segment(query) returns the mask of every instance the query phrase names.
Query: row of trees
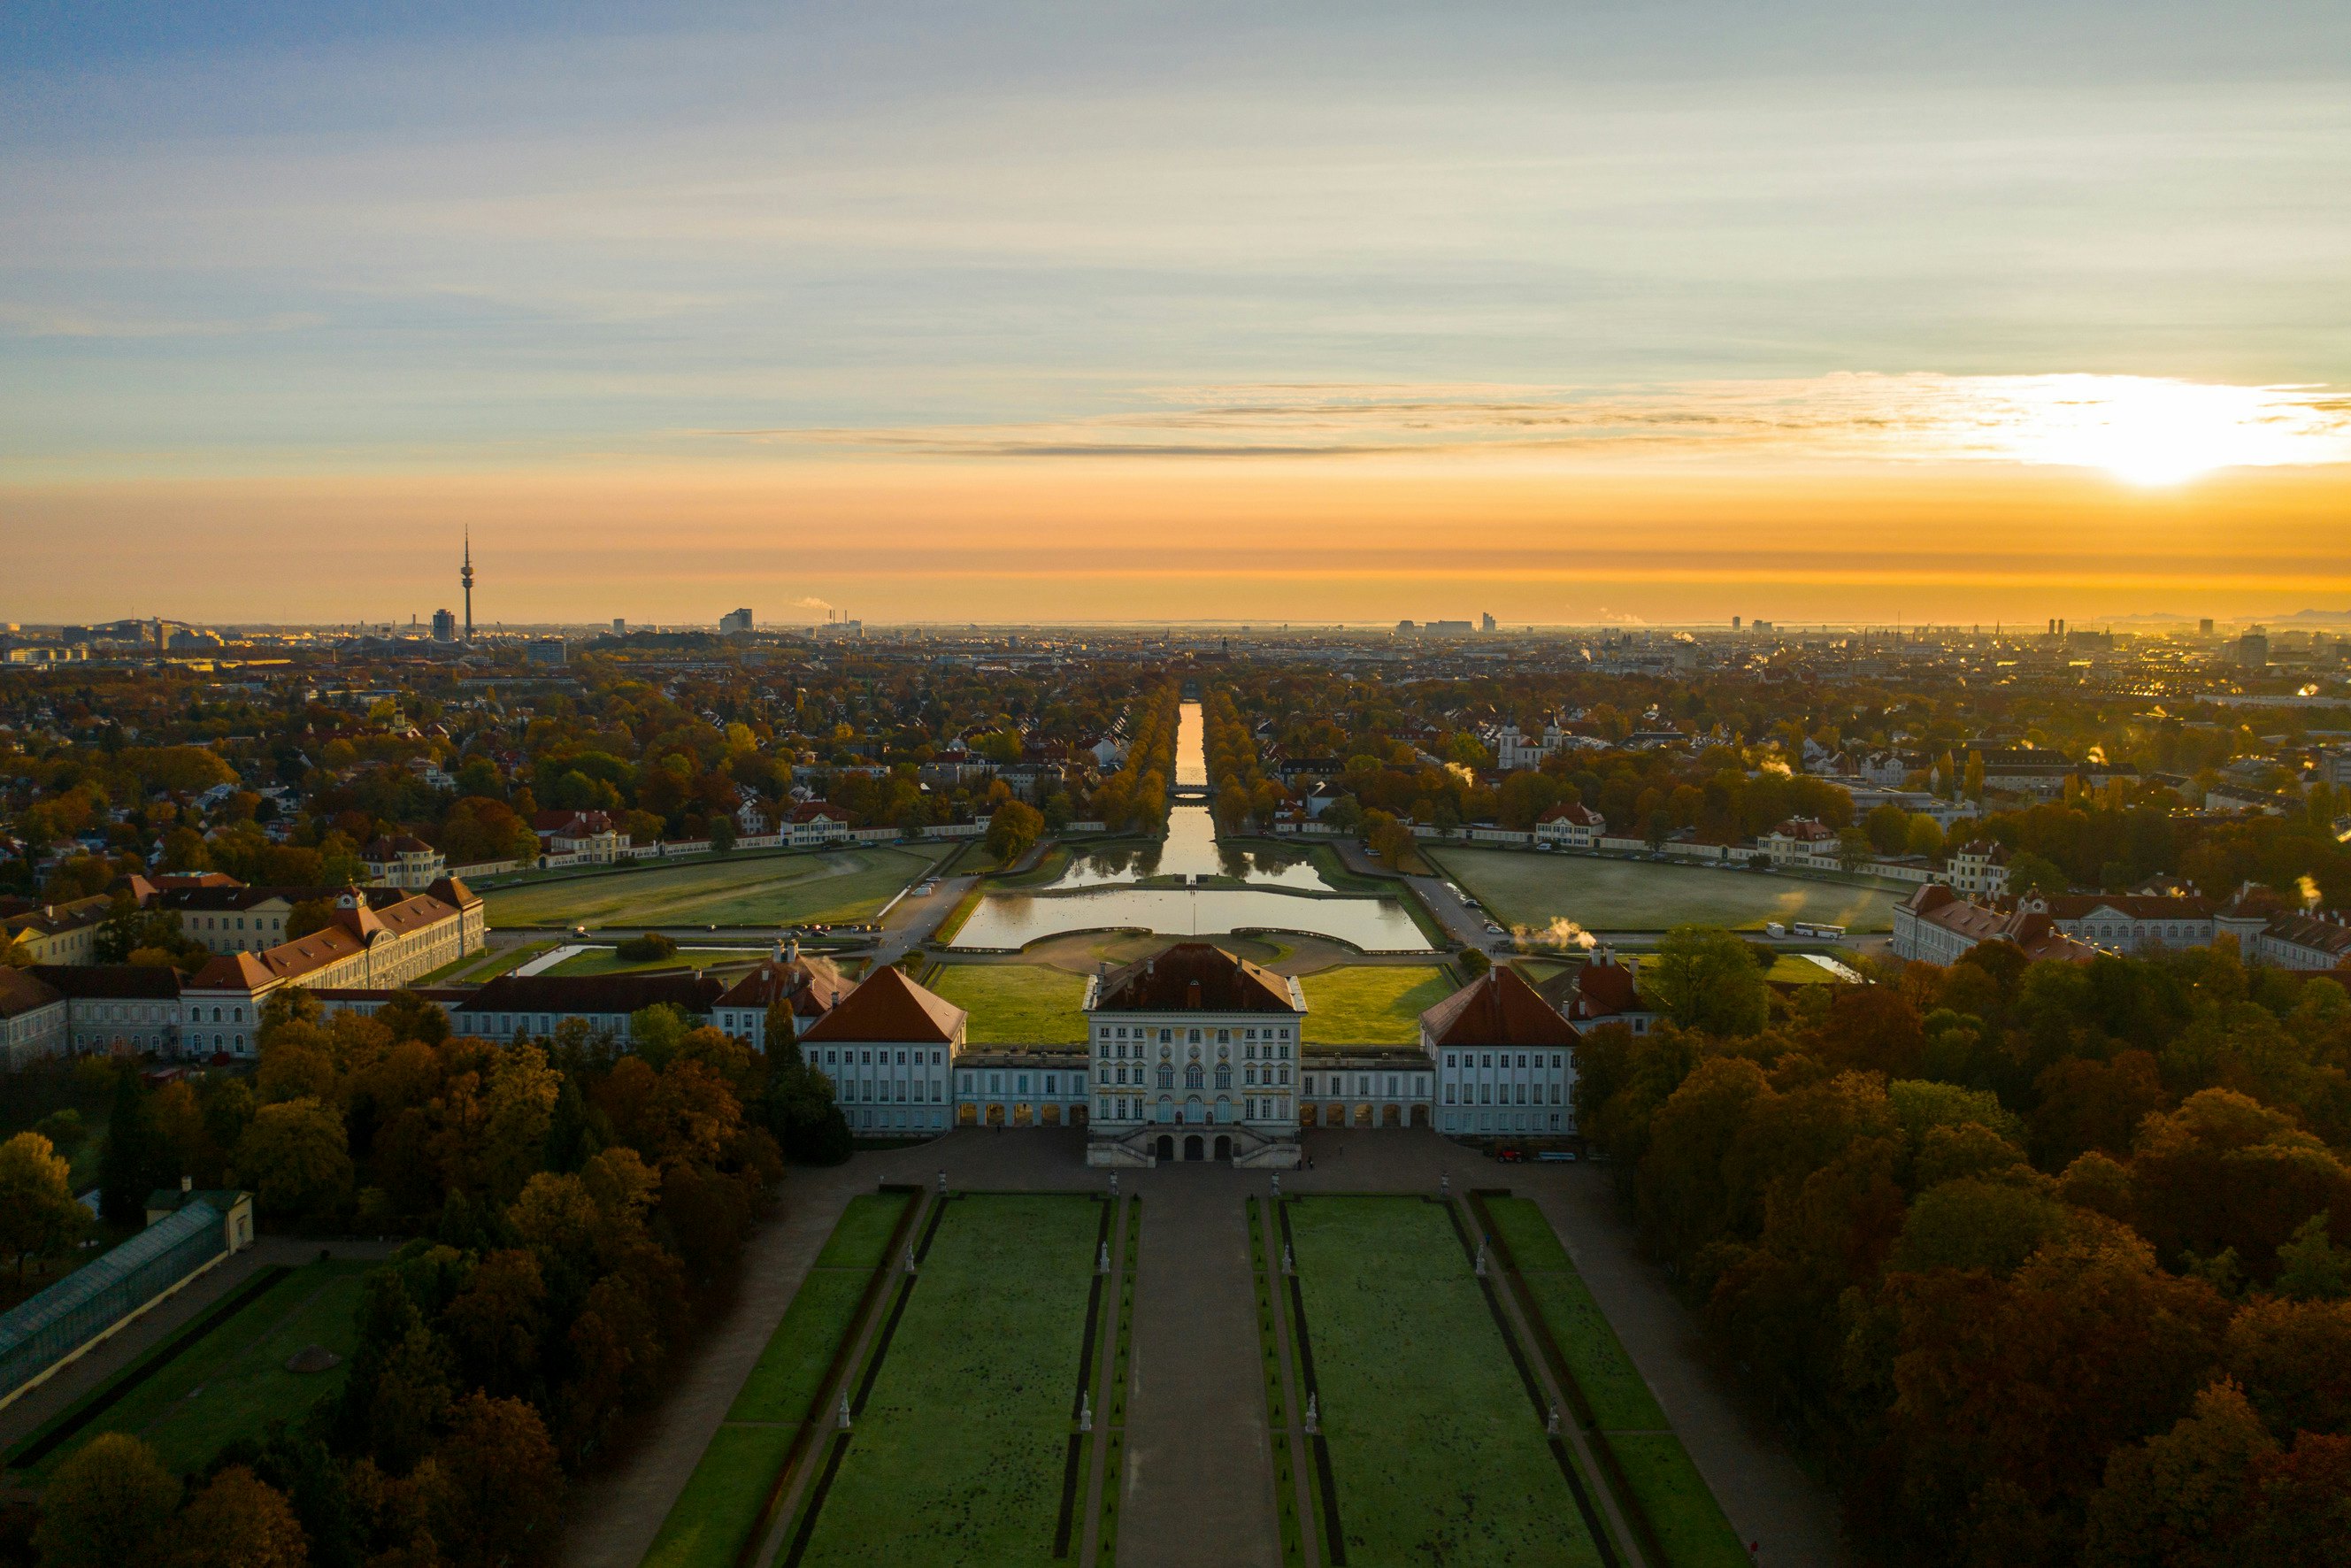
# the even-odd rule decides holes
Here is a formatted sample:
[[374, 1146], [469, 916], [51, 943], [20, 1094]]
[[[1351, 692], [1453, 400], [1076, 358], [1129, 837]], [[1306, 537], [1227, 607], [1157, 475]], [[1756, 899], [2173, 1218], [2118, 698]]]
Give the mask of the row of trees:
[[1871, 1561], [1929, 1564], [2334, 1563], [2351, 1512], [2351, 1004], [2339, 979], [2244, 969], [2225, 948], [2137, 960], [2028, 964], [2011, 946], [1987, 943], [1952, 967], [1890, 967], [1874, 986], [1760, 996], [1741, 943], [1718, 933], [1677, 932], [1656, 987], [1669, 1020], [1647, 1036], [1602, 1029], [1578, 1048], [1580, 1124], [1611, 1157], [1643, 1234], [1758, 1391], [1847, 1484], [1850, 1529]]
[[[322, 1565], [550, 1562], [559, 1544], [564, 1476], [605, 1447], [628, 1409], [655, 1392], [673, 1352], [726, 1276], [789, 1157], [818, 1163], [846, 1158], [850, 1136], [825, 1077], [799, 1061], [788, 1007], [774, 1009], [765, 1054], [661, 1006], [632, 1019], [631, 1052], [569, 1021], [551, 1036], [502, 1043], [454, 1035], [437, 1006], [405, 995], [371, 1016], [321, 1012], [298, 992], [268, 1005], [256, 1074], [140, 1090], [135, 1073], [120, 1079], [104, 1167], [110, 1207], [183, 1175], [251, 1188], [266, 1228], [408, 1231], [416, 1238], [366, 1281], [358, 1343], [342, 1392], [301, 1424], [230, 1446], [185, 1487], [131, 1437], [92, 1442], [62, 1466], [45, 1494], [44, 1563], [311, 1563]], [[15, 1145], [0, 1147], [0, 1183], [7, 1179]]]
[[1241, 831], [1253, 816], [1260, 826], [1265, 826], [1288, 797], [1280, 785], [1264, 775], [1258, 741], [1248, 721], [1243, 718], [1228, 688], [1211, 687], [1203, 701], [1204, 745], [1207, 775], [1212, 786], [1214, 813], [1218, 826], [1228, 833]]
[[1167, 786], [1175, 772], [1176, 737], [1180, 714], [1180, 689], [1172, 682], [1165, 682], [1139, 695], [1129, 713], [1128, 751], [1120, 768], [1096, 789], [1091, 803], [1092, 814], [1113, 831], [1164, 832], [1167, 812]]

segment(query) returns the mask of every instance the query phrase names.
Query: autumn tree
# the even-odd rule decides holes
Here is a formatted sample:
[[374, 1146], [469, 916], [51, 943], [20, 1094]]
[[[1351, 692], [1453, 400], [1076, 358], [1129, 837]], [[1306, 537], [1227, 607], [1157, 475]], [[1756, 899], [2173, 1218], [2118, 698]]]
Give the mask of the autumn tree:
[[1711, 927], [1683, 925], [1673, 928], [1660, 940], [1654, 961], [1642, 965], [1641, 981], [1666, 1016], [1677, 1024], [1724, 1036], [1750, 1035], [1762, 1028], [1769, 1015], [1769, 988], [1744, 943], [1729, 932]]
[[106, 1432], [81, 1446], [60, 1464], [42, 1491], [42, 1520], [35, 1537], [44, 1568], [120, 1568], [159, 1561], [183, 1487], [146, 1443], [129, 1434]]
[[86, 1230], [90, 1217], [70, 1191], [68, 1162], [56, 1155], [50, 1140], [37, 1132], [23, 1132], [0, 1144], [0, 1252], [14, 1255], [19, 1283], [31, 1259], [61, 1257]]
[[307, 1568], [309, 1554], [304, 1532], [287, 1497], [241, 1464], [221, 1469], [190, 1500], [172, 1527], [169, 1568]]

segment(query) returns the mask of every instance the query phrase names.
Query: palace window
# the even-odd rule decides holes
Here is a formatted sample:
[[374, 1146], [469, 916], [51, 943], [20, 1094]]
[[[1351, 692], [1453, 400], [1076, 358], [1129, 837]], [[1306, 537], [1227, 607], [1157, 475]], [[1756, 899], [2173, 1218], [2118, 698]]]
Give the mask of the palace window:
[[1187, 1064], [1185, 1072], [1185, 1082], [1187, 1090], [1197, 1090], [1205, 1087], [1205, 1078], [1204, 1070], [1198, 1062]]
[[1157, 1071], [1158, 1087], [1163, 1090], [1172, 1090], [1174, 1086], [1174, 1068], [1170, 1065], [1163, 1064]]
[[1229, 1090], [1232, 1086], [1232, 1071], [1229, 1065], [1220, 1062], [1215, 1070], [1216, 1087], [1220, 1090]]
[[1290, 1082], [1290, 1069], [1286, 1066], [1280, 1068], [1280, 1082], [1285, 1085]]

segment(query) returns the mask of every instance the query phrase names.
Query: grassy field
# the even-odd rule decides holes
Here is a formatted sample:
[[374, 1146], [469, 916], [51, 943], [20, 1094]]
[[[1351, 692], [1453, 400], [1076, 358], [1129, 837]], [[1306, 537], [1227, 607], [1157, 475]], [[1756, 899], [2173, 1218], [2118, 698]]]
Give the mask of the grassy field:
[[599, 948], [578, 954], [555, 966], [549, 973], [561, 976], [606, 975], [713, 967], [752, 964], [768, 956], [769, 949], [731, 949], [682, 947], [672, 956], [634, 962], [621, 959], [615, 948]]
[[858, 1303], [911, 1194], [882, 1193], [854, 1197], [791, 1302], [643, 1561], [643, 1568], [728, 1568], [757, 1525], [767, 1496], [787, 1458], [796, 1430], [821, 1392], [821, 1381], [842, 1339], [852, 1331]]
[[1435, 966], [1350, 966], [1303, 977], [1300, 981], [1309, 1008], [1301, 1036], [1307, 1044], [1416, 1044], [1418, 1015], [1458, 988], [1444, 970]]
[[1553, 1337], [1591, 1406], [1603, 1440], [1609, 1446], [1669, 1556], [1666, 1568], [1739, 1568], [1750, 1559], [1640, 1374], [1537, 1206], [1524, 1198], [1489, 1199], [1488, 1207]]
[[1890, 931], [1893, 909], [1901, 895], [1890, 891], [1742, 871], [1518, 851], [1447, 849], [1430, 852], [1442, 873], [1475, 896], [1499, 924], [1542, 928], [1560, 918], [1593, 931], [1660, 930], [1686, 923], [1759, 930], [1768, 921], [1810, 920], [1842, 925], [1855, 932]]
[[1353, 1568], [1440, 1563], [1454, 1568], [1531, 1564], [1597, 1564], [1601, 1561], [1444, 1207], [1416, 1197], [1296, 1198], [1288, 1207], [1324, 1433], [1331, 1457], [1346, 1558]]
[[745, 857], [702, 856], [688, 862], [495, 889], [485, 895], [492, 926], [586, 925], [594, 927], [829, 924], [869, 919], [909, 881], [937, 864], [946, 848], [877, 846]]
[[306, 1375], [286, 1371], [286, 1360], [314, 1343], [348, 1359], [356, 1342], [356, 1313], [363, 1278], [374, 1264], [357, 1260], [329, 1260], [301, 1266], [146, 1380], [47, 1457], [31, 1473], [44, 1479], [82, 1445], [105, 1431], [136, 1434], [153, 1446], [168, 1468], [183, 1472], [202, 1468], [225, 1443], [242, 1436], [258, 1436], [271, 1421], [294, 1419], [342, 1385], [344, 1367]]
[[1101, 1213], [1097, 1201], [1074, 1196], [977, 1195], [952, 1199], [857, 1424], [803, 1558], [807, 1568], [870, 1564], [884, 1542], [889, 1561], [984, 1568], [1050, 1561], [1058, 1516]]
[[1085, 987], [1085, 977], [1050, 967], [1026, 964], [987, 965], [947, 964], [926, 983], [931, 989], [969, 1012], [968, 1040], [973, 1045], [1062, 1044], [1083, 1040], [1088, 1033], [1081, 1007]]

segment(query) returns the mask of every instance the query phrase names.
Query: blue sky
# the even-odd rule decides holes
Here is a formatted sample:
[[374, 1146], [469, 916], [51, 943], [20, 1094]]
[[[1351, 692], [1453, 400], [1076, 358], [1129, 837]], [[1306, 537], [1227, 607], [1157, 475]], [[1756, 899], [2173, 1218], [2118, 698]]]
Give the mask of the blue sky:
[[1186, 448], [1165, 412], [1252, 405], [1270, 388], [1387, 388], [1400, 402], [1625, 394], [1708, 400], [1706, 385], [1879, 376], [2120, 375], [2340, 388], [2351, 371], [2351, 5], [34, 5], [0, 22], [0, 484], [47, 486], [293, 476], [596, 470], [598, 465], [757, 465], [822, 447], [793, 432], [860, 431], [924, 447], [925, 432], [1150, 425], [1142, 445]]

